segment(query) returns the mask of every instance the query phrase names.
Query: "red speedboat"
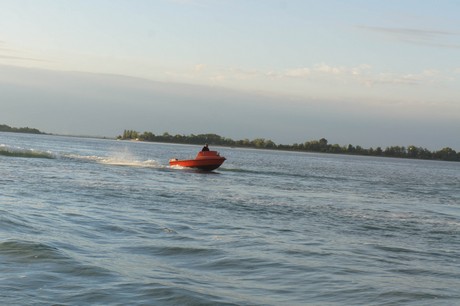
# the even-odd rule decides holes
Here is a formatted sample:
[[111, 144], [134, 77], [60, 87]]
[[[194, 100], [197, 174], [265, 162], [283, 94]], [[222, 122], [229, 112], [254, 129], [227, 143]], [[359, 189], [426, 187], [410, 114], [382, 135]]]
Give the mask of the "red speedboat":
[[206, 171], [211, 171], [221, 166], [226, 159], [225, 157], [220, 156], [217, 151], [202, 151], [197, 154], [196, 159], [190, 160], [185, 160], [171, 159], [169, 162], [170, 166], [178, 166], [182, 167], [195, 168]]

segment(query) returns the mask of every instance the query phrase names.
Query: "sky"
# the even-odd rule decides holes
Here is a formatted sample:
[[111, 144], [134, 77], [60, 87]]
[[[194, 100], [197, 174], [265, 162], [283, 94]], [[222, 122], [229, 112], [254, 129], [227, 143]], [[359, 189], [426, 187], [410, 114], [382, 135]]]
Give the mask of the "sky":
[[281, 144], [299, 143], [324, 137], [331, 143], [370, 146], [413, 145], [434, 149], [449, 147], [460, 151], [460, 1], [388, 0], [384, 1], [362, 0], [154, 0], [0, 0], [0, 123], [18, 127], [29, 126], [51, 133], [116, 137], [126, 129], [176, 134], [214, 133], [234, 139], [266, 138]]

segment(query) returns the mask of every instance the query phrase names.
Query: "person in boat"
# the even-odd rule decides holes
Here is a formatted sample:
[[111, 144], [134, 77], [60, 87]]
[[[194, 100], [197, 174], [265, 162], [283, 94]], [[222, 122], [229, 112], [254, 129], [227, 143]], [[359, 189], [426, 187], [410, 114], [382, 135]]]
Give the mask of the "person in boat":
[[203, 152], [208, 151], [209, 151], [209, 148], [207, 142], [204, 147], [203, 147], [201, 151]]

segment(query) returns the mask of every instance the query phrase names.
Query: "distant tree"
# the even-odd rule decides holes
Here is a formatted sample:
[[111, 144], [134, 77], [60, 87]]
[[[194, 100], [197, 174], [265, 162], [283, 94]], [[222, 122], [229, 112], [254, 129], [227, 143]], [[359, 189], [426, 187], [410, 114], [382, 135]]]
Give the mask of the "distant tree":
[[267, 140], [265, 143], [265, 148], [272, 149], [276, 148], [277, 147], [275, 143], [271, 140]]
[[334, 153], [339, 154], [337, 153], [342, 153], [344, 152], [343, 148], [338, 145], [339, 144], [335, 144], [331, 146], [330, 145], [329, 152], [330, 153]]
[[139, 133], [137, 131], [131, 130], [124, 130], [123, 134], [121, 138], [122, 139], [138, 139], [139, 137]]
[[405, 157], [406, 155], [406, 151], [405, 147], [397, 146], [393, 146], [391, 147], [387, 147], [384, 152], [383, 152], [385, 156], [392, 157]]
[[435, 158], [448, 161], [454, 161], [458, 160], [456, 151], [448, 147], [446, 147], [434, 153]]
[[[436, 159], [454, 161], [460, 161], [460, 153], [448, 147], [442, 149], [436, 152], [432, 152], [425, 148], [418, 147], [411, 145], [407, 147], [401, 146], [395, 146], [387, 147], [383, 151], [381, 147], [367, 149], [358, 145], [354, 146], [351, 144], [342, 147], [336, 143], [332, 145], [328, 143], [327, 139], [313, 140], [302, 143], [295, 143], [292, 145], [278, 145], [271, 140], [263, 138], [236, 140], [222, 137], [216, 134], [192, 134], [188, 136], [178, 134], [172, 135], [165, 131], [162, 135], [156, 135], [150, 132], [145, 132], [141, 134], [133, 130], [124, 130], [123, 135], [118, 136], [118, 139], [138, 139], [144, 141], [150, 141], [180, 143], [195, 144], [199, 144], [208, 143], [212, 145], [219, 145], [245, 147], [249, 147], [263, 149], [272, 149], [330, 153], [339, 154], [348, 154], [380, 156], [405, 158]], [[0, 130], [13, 129], [4, 125], [0, 125]]]
[[265, 148], [265, 139], [263, 138], [258, 138], [254, 139], [251, 143], [254, 147], [259, 148]]
[[354, 146], [350, 144], [349, 144], [347, 148], [347, 152], [349, 153], [353, 153], [351, 154], [355, 153], [356, 150]]
[[407, 156], [410, 158], [417, 158], [418, 154], [418, 148], [413, 145], [409, 145], [411, 146], [408, 146], [407, 151]]
[[146, 141], [153, 141], [155, 139], [155, 135], [153, 133], [149, 132], [144, 132], [144, 133], [139, 135], [139, 140]]
[[43, 134], [42, 132], [35, 128], [24, 127], [18, 128], [8, 126], [8, 125], [3, 124], [1, 125], [0, 126], [0, 131], [5, 132], [21, 133], [38, 134]]
[[322, 137], [319, 141], [319, 150], [322, 152], [327, 152], [328, 150], [328, 143], [327, 139], [323, 138]]

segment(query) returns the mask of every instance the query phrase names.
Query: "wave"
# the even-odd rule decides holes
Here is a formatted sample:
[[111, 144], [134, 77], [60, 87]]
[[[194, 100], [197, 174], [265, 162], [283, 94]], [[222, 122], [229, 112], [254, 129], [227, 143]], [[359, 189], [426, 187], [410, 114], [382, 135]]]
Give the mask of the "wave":
[[300, 173], [294, 173], [281, 170], [273, 171], [275, 170], [258, 170], [250, 169], [234, 168], [230, 168], [222, 167], [218, 170], [226, 172], [246, 174], [257, 175], [263, 175], [271, 177], [275, 177], [279, 176], [283, 177], [304, 178], [308, 177], [312, 178], [323, 179], [338, 179], [335, 177], [329, 177], [310, 174]]
[[76, 160], [84, 162], [91, 162], [108, 165], [121, 166], [139, 167], [156, 168], [161, 168], [162, 166], [158, 161], [149, 159], [147, 160], [139, 160], [135, 158], [131, 157], [107, 156], [104, 157], [102, 156], [70, 154], [63, 154], [60, 158], [67, 159]]
[[27, 148], [18, 147], [0, 144], [0, 156], [23, 158], [42, 158], [46, 159], [69, 160], [84, 162], [97, 163], [106, 165], [117, 166], [137, 167], [144, 168], [167, 168], [170, 166], [163, 165], [154, 159], [141, 160], [129, 154], [115, 154], [111, 156], [84, 155], [69, 153], [58, 153]]
[[26, 265], [32, 271], [42, 271], [41, 263], [48, 263], [47, 269], [52, 267], [53, 272], [56, 272], [56, 277], [60, 277], [60, 274], [65, 274], [67, 279], [71, 277], [78, 277], [85, 276], [95, 277], [100, 276], [102, 277], [114, 275], [112, 272], [104, 267], [86, 264], [77, 260], [61, 248], [51, 243], [37, 241], [9, 239], [0, 242], [0, 255], [4, 262]]
[[57, 154], [50, 151], [43, 151], [18, 147], [15, 147], [2, 144], [0, 146], [0, 156], [27, 158], [63, 159], [68, 159], [89, 162], [93, 162], [108, 165], [137, 167], [160, 168], [165, 167], [156, 161], [151, 159], [145, 160], [139, 160], [131, 156], [97, 156], [73, 154]]
[[13, 147], [5, 145], [1, 144], [3, 145], [0, 145], [0, 156], [16, 157], [29, 158], [43, 158], [52, 159], [56, 158], [56, 156], [50, 152], [41, 151], [32, 149], [27, 149], [19, 147]]
[[18, 216], [14, 215], [9, 212], [4, 210], [0, 210], [0, 216], [1, 214], [0, 223], [0, 231], [9, 232], [25, 232], [32, 233], [30, 232], [39, 233], [39, 231], [33, 227], [33, 225], [29, 222], [20, 216]]
[[6, 241], [0, 242], [0, 254], [2, 255], [9, 256], [17, 261], [26, 262], [33, 262], [45, 260], [64, 260], [69, 259], [64, 255], [63, 255], [59, 249], [55, 247], [48, 244], [37, 242], [17, 240], [10, 240]]
[[189, 257], [192, 256], [203, 257], [222, 254], [221, 252], [215, 249], [203, 247], [181, 246], [177, 246], [163, 245], [165, 246], [157, 245], [152, 245], [148, 246], [130, 247], [124, 249], [132, 254], [153, 254], [156, 256], [164, 256], [168, 257], [173, 256], [178, 256], [176, 257], [185, 256]]

